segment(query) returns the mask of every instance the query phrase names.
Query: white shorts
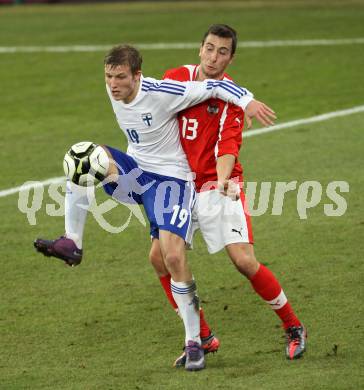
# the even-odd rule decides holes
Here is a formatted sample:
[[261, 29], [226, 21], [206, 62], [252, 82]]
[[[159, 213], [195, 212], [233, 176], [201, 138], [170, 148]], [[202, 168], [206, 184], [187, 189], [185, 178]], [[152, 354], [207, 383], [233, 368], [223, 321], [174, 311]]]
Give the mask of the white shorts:
[[253, 235], [250, 221], [250, 217], [244, 208], [245, 204], [245, 197], [243, 192], [240, 193], [240, 199], [233, 201], [228, 197], [223, 195], [217, 190], [211, 190], [197, 193], [196, 202], [192, 212], [192, 227], [191, 232], [187, 239], [187, 244], [192, 248], [193, 240], [193, 235], [199, 228], [207, 245], [209, 253], [215, 253], [219, 251], [229, 244], [236, 243], [253, 243]]

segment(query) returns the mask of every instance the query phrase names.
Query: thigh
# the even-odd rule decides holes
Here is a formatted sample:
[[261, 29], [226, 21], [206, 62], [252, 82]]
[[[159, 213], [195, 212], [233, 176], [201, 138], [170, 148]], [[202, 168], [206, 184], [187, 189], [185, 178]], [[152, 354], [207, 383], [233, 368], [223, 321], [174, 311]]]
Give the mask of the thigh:
[[183, 238], [169, 231], [163, 230], [165, 229], [160, 229], [159, 234], [159, 243], [161, 251], [164, 256], [172, 253], [180, 258], [185, 258], [185, 242]]
[[155, 180], [152, 187], [141, 196], [146, 213], [151, 225], [151, 234], [153, 238], [159, 238], [159, 231], [162, 230], [172, 233], [182, 238], [183, 242], [187, 240], [191, 226], [191, 220], [192, 208], [195, 198], [195, 191], [192, 183], [171, 178], [167, 178], [156, 175], [152, 175]]
[[249, 216], [244, 209], [245, 203], [244, 193], [241, 193], [240, 199], [234, 201], [227, 197], [222, 195], [216, 190], [213, 190], [200, 193], [196, 205], [199, 224], [200, 229], [207, 246], [210, 253], [215, 253], [219, 251], [229, 244], [236, 243], [253, 243], [252, 231]]

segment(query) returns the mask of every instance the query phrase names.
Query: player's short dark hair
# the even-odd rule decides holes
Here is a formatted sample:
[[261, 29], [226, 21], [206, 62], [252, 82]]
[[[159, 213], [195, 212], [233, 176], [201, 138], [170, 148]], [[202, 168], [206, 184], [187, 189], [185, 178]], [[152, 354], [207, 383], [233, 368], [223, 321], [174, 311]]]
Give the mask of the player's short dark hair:
[[222, 38], [231, 38], [232, 40], [232, 47], [231, 49], [232, 55], [235, 53], [237, 45], [237, 34], [235, 30], [229, 26], [224, 24], [212, 24], [204, 35], [202, 41], [202, 45], [204, 45], [206, 39], [209, 34], [212, 34]]
[[142, 57], [139, 51], [135, 48], [129, 45], [123, 44], [125, 45], [119, 45], [112, 48], [104, 58], [104, 65], [111, 65], [111, 67], [115, 67], [121, 65], [128, 65], [133, 75], [137, 73], [137, 72], [141, 70], [142, 62]]

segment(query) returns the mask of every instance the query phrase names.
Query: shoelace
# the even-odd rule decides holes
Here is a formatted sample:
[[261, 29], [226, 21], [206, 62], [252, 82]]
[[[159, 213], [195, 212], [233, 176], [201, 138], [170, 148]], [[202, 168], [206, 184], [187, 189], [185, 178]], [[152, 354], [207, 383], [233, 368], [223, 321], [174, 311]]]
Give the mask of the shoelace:
[[195, 361], [196, 359], [196, 361], [200, 359], [200, 350], [198, 346], [188, 346], [187, 348], [186, 346], [187, 353], [190, 359], [190, 360]]
[[300, 343], [301, 335], [300, 333], [301, 329], [302, 328], [296, 327], [291, 327], [293, 328], [289, 328], [288, 331], [287, 336], [289, 341], [292, 342], [296, 343]]

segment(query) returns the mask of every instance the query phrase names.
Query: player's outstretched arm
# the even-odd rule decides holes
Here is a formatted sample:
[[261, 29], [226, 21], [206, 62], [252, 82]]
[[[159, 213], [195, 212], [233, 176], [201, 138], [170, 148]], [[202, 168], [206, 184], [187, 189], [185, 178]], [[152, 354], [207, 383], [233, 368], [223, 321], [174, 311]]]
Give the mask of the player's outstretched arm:
[[179, 82], [174, 80], [166, 79], [162, 81], [158, 80], [144, 79], [142, 87], [142, 91], [148, 91], [159, 94], [161, 99], [165, 99], [165, 107], [170, 111], [176, 113], [183, 110], [188, 107], [193, 106], [211, 98], [217, 98], [229, 103], [235, 104], [244, 110], [253, 99], [253, 95], [250, 91], [235, 84], [231, 81], [223, 80], [212, 80]]
[[247, 106], [245, 110], [245, 119], [249, 130], [252, 126], [252, 121], [254, 117], [258, 122], [264, 126], [274, 125], [274, 121], [276, 118], [275, 112], [268, 106], [264, 103], [254, 99]]

